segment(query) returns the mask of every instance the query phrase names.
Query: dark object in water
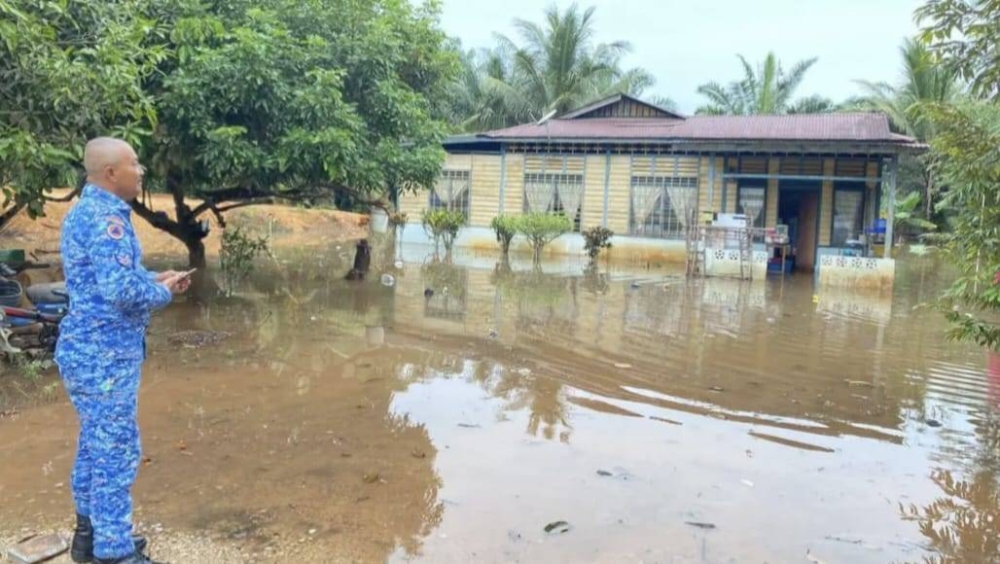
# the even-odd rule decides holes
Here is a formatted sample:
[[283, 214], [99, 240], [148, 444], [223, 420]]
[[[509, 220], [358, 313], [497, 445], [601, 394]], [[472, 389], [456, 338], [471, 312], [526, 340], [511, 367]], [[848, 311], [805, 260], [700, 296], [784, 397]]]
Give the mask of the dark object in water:
[[425, 300], [426, 299], [430, 299], [434, 294], [434, 290], [430, 288], [425, 288], [424, 293]]
[[605, 470], [598, 470], [597, 473], [599, 476], [606, 477], [610, 477], [614, 475], [610, 472]]
[[557, 534], [562, 534], [568, 532], [571, 528], [568, 522], [564, 521], [557, 521], [549, 524], [545, 526], [544, 531], [550, 534], [556, 533]]
[[356, 246], [356, 253], [354, 259], [354, 263], [352, 268], [344, 278], [350, 281], [364, 280], [369, 270], [371, 261], [371, 248], [368, 243], [367, 239], [361, 239]]
[[937, 428], [942, 426], [942, 422], [932, 419], [927, 419], [925, 422], [928, 426], [933, 428]]
[[716, 528], [715, 524], [710, 523], [700, 522], [686, 522], [686, 524], [695, 527], [708, 530], [712, 530]]

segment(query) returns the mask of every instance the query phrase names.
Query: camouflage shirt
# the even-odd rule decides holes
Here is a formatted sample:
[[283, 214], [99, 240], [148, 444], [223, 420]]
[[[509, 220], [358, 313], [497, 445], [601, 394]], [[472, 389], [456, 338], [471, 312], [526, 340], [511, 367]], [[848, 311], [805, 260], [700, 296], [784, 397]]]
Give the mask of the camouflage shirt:
[[155, 281], [155, 273], [146, 270], [141, 263], [141, 250], [131, 222], [131, 209], [128, 203], [111, 193], [89, 183], [63, 223], [61, 241], [61, 252], [70, 302], [69, 313], [61, 322], [55, 358], [60, 367], [75, 364], [97, 365], [117, 361], [142, 361], [145, 357], [145, 335], [151, 312], [169, 305], [172, 296], [168, 289]]

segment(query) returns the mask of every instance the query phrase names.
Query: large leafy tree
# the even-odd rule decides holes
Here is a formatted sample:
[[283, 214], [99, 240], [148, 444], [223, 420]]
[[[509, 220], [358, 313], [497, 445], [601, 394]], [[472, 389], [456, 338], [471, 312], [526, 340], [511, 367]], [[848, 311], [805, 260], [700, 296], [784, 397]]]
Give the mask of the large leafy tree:
[[828, 111], [832, 109], [829, 101], [818, 97], [807, 98], [798, 103], [793, 102], [794, 94], [809, 70], [818, 59], [812, 58], [797, 62], [787, 72], [773, 53], [769, 53], [756, 67], [739, 54], [744, 73], [743, 77], [726, 85], [715, 82], [706, 83], [698, 88], [698, 93], [708, 99], [708, 103], [698, 109], [695, 113], [707, 115], [734, 115], [783, 114], [792, 111], [799, 113], [818, 111]]
[[[172, 215], [139, 201], [132, 206], [141, 217], [185, 243], [193, 266], [204, 266], [204, 214], [214, 213], [223, 225], [225, 212], [239, 206], [282, 200], [317, 201], [341, 197], [357, 202], [379, 202], [392, 190], [408, 190], [432, 184], [440, 166], [445, 124], [433, 118], [433, 100], [443, 96], [457, 64], [438, 25], [438, 3], [430, 2], [416, 8], [404, 0], [231, 0], [207, 3], [196, 0], [122, 0], [110, 2], [0, 0], [4, 56], [0, 71], [16, 79], [13, 90], [4, 79], [3, 136], [0, 146], [4, 189], [27, 202], [43, 188], [68, 184], [85, 138], [100, 134], [119, 135], [135, 143], [149, 169], [148, 186], [172, 194]], [[27, 135], [17, 133], [24, 123], [31, 125]], [[30, 179], [33, 192], [22, 189]]]
[[953, 324], [952, 337], [970, 341], [1000, 351], [1000, 105], [987, 103], [969, 103], [956, 106], [939, 106], [932, 111], [938, 132], [932, 143], [935, 171], [949, 187], [942, 202], [956, 215], [952, 230], [945, 239], [945, 250], [959, 270], [959, 277], [945, 295], [949, 318]]
[[920, 39], [925, 43], [965, 80], [970, 83], [973, 94], [996, 101], [1000, 98], [1000, 0], [929, 0], [916, 13], [917, 20], [924, 25]]
[[164, 53], [161, 48], [136, 49], [149, 23], [138, 17], [139, 3], [132, 1], [108, 3], [77, 0], [54, 1], [0, 0], [0, 183], [3, 196], [0, 228], [25, 208], [34, 216], [41, 214], [48, 189], [76, 185], [84, 145], [88, 138], [100, 134], [111, 134], [135, 142], [150, 132], [156, 116], [152, 100], [142, 89], [142, 81], [151, 75]]
[[160, 123], [144, 149], [153, 180], [173, 196], [174, 217], [155, 211], [140, 201], [133, 205], [139, 215], [187, 244], [192, 265], [204, 265], [202, 215], [213, 212], [222, 222], [224, 212], [236, 207], [279, 199], [307, 201], [345, 195], [356, 201], [376, 201], [392, 189], [415, 189], [432, 184], [441, 164], [444, 124], [433, 119], [431, 98], [442, 95], [452, 76], [454, 62], [437, 25], [437, 3], [415, 8], [403, 0], [239, 0], [207, 5], [191, 0], [170, 0], [148, 3], [149, 17], [161, 25], [150, 41], [168, 46], [171, 56], [145, 88], [153, 94]]
[[[639, 95], [655, 83], [651, 75], [640, 68], [625, 68], [623, 58], [632, 51], [630, 44], [623, 41], [596, 44], [593, 39], [595, 31], [594, 7], [582, 10], [574, 3], [563, 12], [555, 6], [547, 8], [542, 24], [517, 18], [514, 23], [520, 38], [498, 37], [498, 45], [492, 49], [471, 52], [464, 58], [464, 72], [452, 95], [458, 101], [454, 109], [455, 120], [463, 129], [491, 129], [537, 120], [552, 111], [563, 113], [598, 99], [620, 93]], [[659, 98], [660, 103], [670, 102]]]
[[[914, 40], [906, 40], [900, 50], [903, 63], [902, 80], [896, 85], [885, 82], [859, 81], [866, 94], [854, 104], [855, 108], [886, 113], [894, 129], [924, 142], [930, 142], [936, 135], [936, 124], [929, 114], [929, 109], [935, 105], [952, 103], [962, 95], [963, 89], [955, 71], [941, 64], [924, 44]], [[931, 168], [926, 165], [926, 158], [918, 157], [919, 183], [923, 189], [924, 218], [931, 219], [938, 191], [938, 184]]]

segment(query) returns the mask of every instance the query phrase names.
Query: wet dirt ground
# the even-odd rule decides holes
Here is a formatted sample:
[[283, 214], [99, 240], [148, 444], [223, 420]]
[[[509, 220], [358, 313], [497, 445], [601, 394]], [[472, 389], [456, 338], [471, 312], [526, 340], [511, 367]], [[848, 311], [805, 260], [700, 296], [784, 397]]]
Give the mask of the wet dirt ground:
[[[885, 295], [814, 289], [809, 276], [745, 284], [724, 280], [686, 281], [678, 272], [620, 268], [583, 275], [579, 263], [549, 264], [540, 275], [521, 265], [497, 270], [493, 256], [456, 257], [457, 266], [434, 262], [408, 248], [402, 270], [383, 262], [394, 284], [342, 282], [351, 257], [342, 249], [303, 257], [283, 256], [279, 267], [265, 265], [235, 297], [177, 303], [155, 319], [140, 398], [140, 418], [145, 456], [135, 491], [137, 520], [154, 538], [154, 553], [180, 563], [216, 560], [156, 546], [157, 531], [209, 541], [230, 551], [226, 561], [297, 562], [923, 562], [988, 562], [996, 560], [1000, 527], [997, 478], [1000, 473], [1000, 362], [977, 349], [946, 342], [939, 312], [913, 307], [934, 297], [945, 281], [939, 265], [919, 258], [901, 264], [894, 291]], [[72, 506], [67, 484], [78, 426], [61, 389], [42, 393], [49, 380], [0, 395], [0, 539], [68, 524]]]

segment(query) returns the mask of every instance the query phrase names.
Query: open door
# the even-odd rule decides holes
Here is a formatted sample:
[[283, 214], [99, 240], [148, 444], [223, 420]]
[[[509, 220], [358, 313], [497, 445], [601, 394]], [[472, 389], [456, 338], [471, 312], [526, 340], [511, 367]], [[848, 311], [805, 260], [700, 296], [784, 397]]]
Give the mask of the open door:
[[809, 272], [814, 271], [816, 262], [816, 239], [819, 216], [818, 210], [820, 193], [810, 191], [801, 193], [799, 203], [798, 217], [799, 237], [797, 246], [796, 267], [801, 270]]

